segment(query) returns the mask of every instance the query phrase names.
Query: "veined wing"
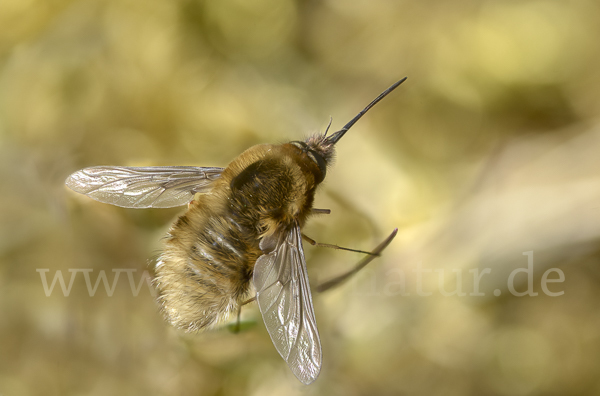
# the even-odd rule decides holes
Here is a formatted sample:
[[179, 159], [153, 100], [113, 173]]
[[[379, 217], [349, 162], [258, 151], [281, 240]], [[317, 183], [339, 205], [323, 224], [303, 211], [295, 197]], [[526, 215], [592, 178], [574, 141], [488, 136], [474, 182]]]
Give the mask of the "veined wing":
[[170, 166], [160, 167], [133, 167], [99, 166], [82, 169], [70, 175], [64, 183], [71, 189], [101, 202], [128, 208], [165, 208], [183, 205], [191, 201], [195, 193], [210, 191], [214, 182], [221, 174], [224, 168], [212, 167]]
[[316, 379], [320, 371], [322, 359], [321, 346], [315, 318], [301, 238], [300, 226], [296, 225], [289, 230], [282, 232], [273, 251], [260, 257], [255, 264], [253, 281], [256, 289], [256, 297], [265, 325], [276, 348], [297, 378], [305, 384], [310, 384]]

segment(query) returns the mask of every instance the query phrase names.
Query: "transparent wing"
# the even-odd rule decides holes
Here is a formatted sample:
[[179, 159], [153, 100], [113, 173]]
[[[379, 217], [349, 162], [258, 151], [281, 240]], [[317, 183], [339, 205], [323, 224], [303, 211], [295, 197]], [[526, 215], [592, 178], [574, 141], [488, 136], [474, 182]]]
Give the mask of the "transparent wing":
[[157, 167], [133, 167], [99, 166], [82, 169], [69, 176], [65, 183], [71, 189], [101, 202], [128, 208], [163, 208], [179, 206], [188, 203], [192, 200], [195, 193], [209, 191], [212, 187], [213, 182], [221, 175], [223, 168], [213, 167], [197, 167], [179, 166]]
[[321, 345], [316, 323], [302, 245], [300, 228], [296, 225], [291, 230], [282, 232], [273, 251], [260, 257], [255, 264], [253, 281], [257, 292], [256, 297], [266, 327], [276, 348], [297, 378], [302, 382], [307, 385], [313, 382], [319, 374], [322, 360]]

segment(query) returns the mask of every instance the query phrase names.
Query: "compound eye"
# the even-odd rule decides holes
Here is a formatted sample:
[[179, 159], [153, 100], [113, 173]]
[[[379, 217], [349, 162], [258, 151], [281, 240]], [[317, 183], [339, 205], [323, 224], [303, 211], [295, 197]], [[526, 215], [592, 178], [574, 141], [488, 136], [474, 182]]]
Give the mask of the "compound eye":
[[293, 141], [289, 143], [293, 145], [302, 151], [305, 152], [307, 151], [308, 147], [305, 142], [299, 141]]
[[326, 172], [327, 164], [323, 157], [317, 152], [309, 149], [307, 153], [308, 157], [317, 164], [321, 174], [321, 178], [317, 178], [317, 183], [319, 183], [323, 181], [326, 175]]

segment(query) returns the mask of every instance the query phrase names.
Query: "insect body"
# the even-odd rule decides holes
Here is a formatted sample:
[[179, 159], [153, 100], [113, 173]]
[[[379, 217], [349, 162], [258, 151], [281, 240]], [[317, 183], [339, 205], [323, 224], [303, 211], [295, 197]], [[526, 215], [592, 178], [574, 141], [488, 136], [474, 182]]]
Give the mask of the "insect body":
[[264, 144], [251, 147], [224, 168], [176, 167], [96, 167], [83, 169], [69, 176], [65, 184], [74, 190], [102, 202], [131, 208], [169, 207], [190, 203], [187, 212], [176, 221], [169, 231], [164, 250], [157, 263], [155, 283], [160, 294], [159, 299], [166, 317], [174, 326], [190, 331], [201, 330], [223, 321], [247, 299], [252, 283], [256, 291], [256, 299], [267, 329], [276, 348], [299, 380], [306, 384], [313, 382], [319, 374], [321, 365], [321, 347], [314, 314], [303, 249], [301, 229], [311, 213], [315, 191], [324, 178], [334, 153], [334, 146], [350, 127], [375, 104], [404, 81], [404, 78], [384, 92], [339, 131], [331, 135], [316, 135], [304, 140], [278, 145]]

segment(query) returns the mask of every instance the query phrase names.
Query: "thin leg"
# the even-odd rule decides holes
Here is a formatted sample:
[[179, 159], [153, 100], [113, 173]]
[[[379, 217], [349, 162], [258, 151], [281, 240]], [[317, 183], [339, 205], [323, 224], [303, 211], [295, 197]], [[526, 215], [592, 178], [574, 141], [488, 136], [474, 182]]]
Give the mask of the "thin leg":
[[318, 209], [315, 208], [311, 209], [311, 214], [330, 214], [331, 212], [331, 210], [329, 209]]
[[357, 264], [354, 268], [347, 272], [321, 284], [317, 286], [316, 290], [319, 292], [323, 292], [328, 290], [339, 285], [355, 274], [363, 268], [368, 264], [386, 248], [395, 237], [397, 233], [398, 229], [396, 228], [381, 244], [376, 247], [370, 255], [366, 257]]
[[256, 296], [255, 296], [241, 303], [238, 308], [236, 324], [233, 329], [234, 334], [235, 333], [238, 333], [240, 330], [240, 325], [241, 307], [245, 305], [256, 300]]
[[353, 249], [338, 246], [338, 245], [329, 244], [321, 243], [317, 242], [304, 234], [302, 234], [302, 238], [306, 241], [313, 246], [330, 248], [338, 250], [342, 250], [360, 253], [371, 255], [379, 256], [379, 254]]

